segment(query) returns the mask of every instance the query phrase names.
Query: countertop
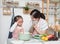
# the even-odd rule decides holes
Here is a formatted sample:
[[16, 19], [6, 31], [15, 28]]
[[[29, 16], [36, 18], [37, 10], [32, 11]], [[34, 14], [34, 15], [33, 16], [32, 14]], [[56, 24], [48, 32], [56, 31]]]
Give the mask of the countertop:
[[30, 39], [32, 40], [26, 41], [18, 40], [8, 39], [8, 44], [60, 44], [60, 39], [56, 41], [43, 41], [35, 39]]

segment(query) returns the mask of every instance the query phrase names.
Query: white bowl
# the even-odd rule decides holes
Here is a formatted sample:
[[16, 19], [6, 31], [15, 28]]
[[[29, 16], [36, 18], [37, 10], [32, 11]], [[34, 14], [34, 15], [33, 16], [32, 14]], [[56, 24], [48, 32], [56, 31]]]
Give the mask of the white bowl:
[[31, 39], [31, 34], [27, 32], [23, 33], [25, 34], [21, 34], [20, 32], [19, 36], [19, 40], [22, 40], [27, 41]]

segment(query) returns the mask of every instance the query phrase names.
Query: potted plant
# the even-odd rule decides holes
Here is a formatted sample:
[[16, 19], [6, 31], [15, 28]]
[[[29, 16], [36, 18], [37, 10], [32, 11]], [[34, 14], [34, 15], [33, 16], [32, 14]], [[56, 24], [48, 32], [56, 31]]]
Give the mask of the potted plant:
[[24, 8], [24, 13], [27, 14], [29, 13], [29, 7], [27, 6], [25, 7]]
[[27, 6], [23, 8], [28, 11], [29, 9], [29, 7]]

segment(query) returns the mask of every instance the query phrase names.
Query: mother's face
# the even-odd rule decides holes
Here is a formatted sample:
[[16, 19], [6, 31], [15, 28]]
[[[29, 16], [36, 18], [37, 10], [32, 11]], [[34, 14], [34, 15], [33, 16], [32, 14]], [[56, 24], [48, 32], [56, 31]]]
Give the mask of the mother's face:
[[39, 21], [39, 18], [34, 18], [32, 15], [31, 17], [32, 21]]
[[31, 15], [32, 22], [35, 24], [39, 22], [39, 18], [35, 18], [32, 16]]

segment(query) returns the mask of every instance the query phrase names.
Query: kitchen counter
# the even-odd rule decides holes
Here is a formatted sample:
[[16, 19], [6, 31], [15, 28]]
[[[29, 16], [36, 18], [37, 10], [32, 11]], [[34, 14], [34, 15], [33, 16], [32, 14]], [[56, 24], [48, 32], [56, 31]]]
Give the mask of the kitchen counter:
[[30, 39], [32, 40], [26, 41], [18, 40], [8, 39], [8, 44], [60, 44], [60, 40], [56, 41], [43, 41], [35, 39]]

